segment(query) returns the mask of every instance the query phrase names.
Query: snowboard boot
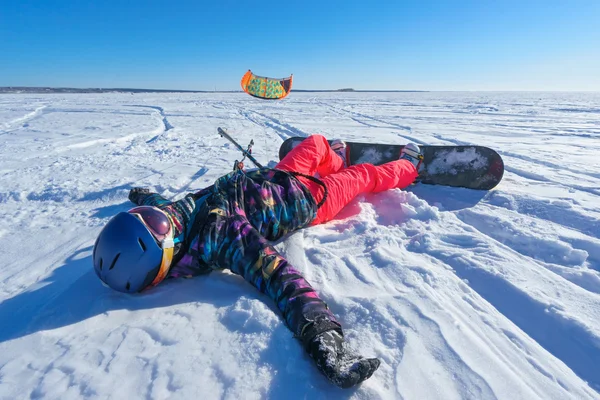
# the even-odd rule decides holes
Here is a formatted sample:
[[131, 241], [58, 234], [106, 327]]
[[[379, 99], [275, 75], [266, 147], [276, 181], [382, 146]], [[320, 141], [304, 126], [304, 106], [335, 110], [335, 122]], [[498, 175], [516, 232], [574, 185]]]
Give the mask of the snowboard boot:
[[347, 147], [346, 143], [342, 140], [338, 139], [336, 139], [331, 142], [330, 146], [333, 151], [343, 160], [343, 167], [346, 168], [348, 167], [347, 160]]
[[420, 149], [415, 143], [409, 143], [403, 147], [400, 153], [400, 159], [405, 159], [412, 163], [418, 171], [421, 164], [423, 160], [423, 156], [421, 153]]
[[358, 384], [369, 378], [380, 365], [380, 360], [376, 358], [367, 359], [346, 349], [342, 335], [338, 332], [334, 330], [330, 330], [316, 336], [310, 343], [307, 349], [310, 355], [315, 361], [318, 369], [332, 382], [336, 385], [342, 388], [349, 388]]

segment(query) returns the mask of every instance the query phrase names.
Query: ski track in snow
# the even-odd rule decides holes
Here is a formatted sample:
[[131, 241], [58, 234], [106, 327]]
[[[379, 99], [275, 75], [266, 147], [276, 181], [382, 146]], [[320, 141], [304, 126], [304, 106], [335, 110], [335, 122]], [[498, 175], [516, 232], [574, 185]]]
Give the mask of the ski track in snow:
[[295, 136], [306, 137], [310, 135], [301, 130], [279, 120], [257, 111], [240, 110], [240, 114], [245, 118], [257, 125], [270, 128], [275, 131], [282, 141]]
[[[0, 216], [5, 222], [0, 229], [0, 250], [5, 260], [0, 276], [0, 398], [89, 399], [101, 398], [186, 399], [254, 398], [457, 399], [600, 399], [600, 138], [600, 94], [559, 93], [294, 93], [283, 101], [264, 102], [242, 94], [166, 94], [0, 95]], [[232, 144], [217, 134], [220, 125], [244, 146], [254, 139], [253, 155], [263, 164], [275, 165], [280, 144], [289, 137], [321, 133], [330, 138], [383, 143], [476, 144], [492, 147], [503, 156], [506, 169], [501, 185], [489, 192], [422, 185], [357, 198], [332, 222], [293, 233], [276, 246], [309, 280], [341, 321], [350, 347], [383, 360], [380, 369], [359, 388], [345, 392], [331, 386], [319, 373], [278, 316], [276, 306], [240, 278], [227, 272], [169, 282], [141, 295], [126, 296], [101, 286], [91, 267], [91, 252], [96, 235], [111, 216], [132, 206], [127, 200], [128, 189], [142, 185], [173, 199], [208, 186], [242, 157]]]
[[[164, 132], [166, 132], [174, 128], [171, 124], [167, 118], [167, 117], [163, 108], [159, 106], [143, 105], [129, 105], [133, 107], [149, 108], [158, 112], [158, 118], [162, 123], [164, 128]], [[156, 139], [156, 137], [149, 140], [151, 140], [151, 141]]]

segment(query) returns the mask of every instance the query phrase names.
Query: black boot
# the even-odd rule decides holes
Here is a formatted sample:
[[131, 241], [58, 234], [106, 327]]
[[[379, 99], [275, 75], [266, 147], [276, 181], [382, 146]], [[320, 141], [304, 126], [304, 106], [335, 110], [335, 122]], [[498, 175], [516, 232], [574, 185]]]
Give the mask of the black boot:
[[316, 336], [310, 343], [307, 349], [310, 355], [315, 361], [318, 369], [333, 383], [342, 388], [349, 388], [356, 385], [369, 378], [380, 365], [380, 360], [376, 358], [372, 358], [368, 359], [348, 351], [343, 345], [344, 340], [340, 333], [334, 330], [330, 330]]

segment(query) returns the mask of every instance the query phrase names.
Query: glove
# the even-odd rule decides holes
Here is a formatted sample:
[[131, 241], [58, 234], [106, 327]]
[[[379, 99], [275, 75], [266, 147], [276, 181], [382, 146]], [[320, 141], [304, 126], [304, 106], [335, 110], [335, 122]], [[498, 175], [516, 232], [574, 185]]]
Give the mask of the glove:
[[137, 187], [130, 190], [128, 197], [130, 201], [137, 205], [140, 205], [144, 198], [148, 196], [151, 193], [149, 189]]
[[381, 364], [379, 358], [372, 358], [368, 359], [351, 352], [344, 347], [344, 339], [338, 331], [334, 330], [330, 330], [317, 335], [309, 344], [307, 350], [316, 363], [318, 369], [332, 382], [336, 385], [342, 388], [349, 388], [356, 385], [369, 378]]

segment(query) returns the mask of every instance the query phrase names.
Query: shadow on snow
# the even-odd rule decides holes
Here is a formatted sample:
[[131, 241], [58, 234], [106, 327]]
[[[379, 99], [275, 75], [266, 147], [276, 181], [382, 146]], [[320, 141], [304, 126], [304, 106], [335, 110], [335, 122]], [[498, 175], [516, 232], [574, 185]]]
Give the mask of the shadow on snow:
[[[278, 315], [275, 305], [242, 278], [231, 273], [216, 271], [207, 276], [199, 276], [193, 279], [177, 279], [170, 280], [145, 293], [133, 294], [119, 293], [103, 286], [92, 270], [91, 246], [80, 250], [69, 257], [62, 266], [57, 267], [47, 278], [35, 284], [35, 288], [23, 292], [0, 303], [0, 343], [16, 339], [43, 331], [65, 327], [114, 310], [137, 310], [154, 309], [196, 302], [207, 303], [220, 307], [232, 306], [242, 297], [261, 300]], [[339, 389], [328, 382], [317, 369], [280, 318], [281, 325], [274, 329], [269, 340], [260, 356], [261, 365], [270, 364], [272, 379], [268, 388], [268, 398], [305, 398], [324, 399], [333, 397], [343, 399], [352, 396], [356, 389], [348, 390]], [[244, 333], [239, 324], [222, 321], [223, 329]]]

